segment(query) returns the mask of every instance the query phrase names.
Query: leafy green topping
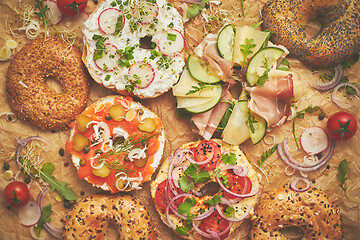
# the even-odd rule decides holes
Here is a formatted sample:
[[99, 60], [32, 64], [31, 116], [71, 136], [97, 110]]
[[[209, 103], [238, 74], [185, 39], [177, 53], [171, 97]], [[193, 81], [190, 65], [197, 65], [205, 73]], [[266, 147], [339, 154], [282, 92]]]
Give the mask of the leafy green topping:
[[268, 36], [267, 36], [262, 45], [260, 49], [262, 49], [268, 47], [268, 43], [271, 36], [275, 34], [270, 30], [266, 29], [262, 31], [265, 32], [269, 32]]
[[121, 33], [123, 25], [123, 16], [121, 16], [123, 15], [119, 16], [116, 23], [115, 28], [114, 36], [117, 36]]
[[221, 180], [225, 187], [229, 188], [230, 184], [226, 176], [224, 175], [220, 175]]
[[271, 148], [266, 151], [261, 155], [260, 160], [257, 160], [257, 162], [260, 169], [264, 163], [277, 149], [278, 145], [277, 144], [275, 145]]
[[95, 45], [96, 45], [96, 49], [94, 53], [93, 58], [95, 60], [99, 59], [103, 57], [103, 54], [106, 49], [105, 45], [104, 44], [105, 41], [108, 40], [108, 37], [103, 37], [100, 35], [94, 34], [92, 39], [97, 41], [96, 42]]
[[228, 154], [230, 155], [224, 154], [221, 155], [222, 159], [222, 161], [226, 164], [235, 165], [236, 163], [237, 157], [236, 159], [236, 155], [237, 154], [233, 153]]
[[226, 217], [230, 217], [234, 215], [235, 211], [234, 207], [228, 206], [225, 210], [224, 214]]
[[177, 36], [177, 35], [172, 33], [168, 33], [167, 36], [167, 40], [174, 41], [176, 40]]
[[265, 71], [264, 71], [263, 75], [260, 76], [256, 84], [260, 86], [264, 86], [265, 82], [265, 81], [269, 79], [268, 74], [270, 71], [270, 69], [267, 58], [264, 56]]
[[191, 207], [195, 206], [196, 204], [196, 200], [193, 198], [187, 198], [184, 203], [179, 204], [178, 209], [177, 208], [178, 213], [183, 215], [187, 214], [185, 215], [190, 215]]
[[43, 20], [44, 28], [44, 40], [46, 40], [47, 34], [47, 28], [48, 20], [46, 16], [46, 12], [50, 9], [46, 6], [48, 5], [44, 5], [44, 0], [35, 0], [35, 9], [36, 7], [39, 11], [38, 12], [34, 12], [35, 15], [39, 17], [39, 18]]
[[199, 86], [191, 86], [192, 88], [192, 90], [188, 90], [190, 91], [185, 94], [187, 95], [198, 92], [208, 87], [209, 87], [213, 86], [211, 84], [207, 84], [199, 82], [198, 85]]
[[45, 163], [43, 167], [39, 172], [43, 180], [49, 183], [52, 190], [52, 191], [57, 190], [60, 196], [67, 200], [72, 201], [77, 199], [77, 197], [75, 193], [71, 188], [67, 187], [67, 183], [58, 181], [54, 178], [51, 174], [54, 168], [54, 167], [47, 165], [53, 165], [53, 163]]
[[193, 180], [195, 184], [200, 183], [202, 183], [207, 181], [210, 179], [210, 175], [208, 172], [200, 170], [198, 170], [198, 165], [196, 164], [190, 164], [188, 168], [184, 171], [184, 174], [188, 176]]
[[337, 178], [340, 182], [340, 186], [341, 188], [349, 199], [354, 202], [358, 203], [360, 202], [350, 197], [347, 192], [347, 187], [345, 186], [345, 182], [348, 178], [347, 176], [349, 169], [348, 170], [349, 165], [346, 159], [345, 159], [341, 161], [338, 168]]
[[256, 47], [256, 44], [253, 44], [254, 40], [255, 39], [250, 39], [246, 38], [245, 40], [245, 44], [240, 45], [240, 50], [244, 57], [244, 60], [239, 63], [243, 66], [247, 64], [247, 56], [251, 54], [252, 53], [254, 52], [251, 50], [249, 50]]
[[190, 177], [186, 176], [182, 176], [179, 180], [180, 189], [184, 192], [188, 192], [192, 190], [194, 187], [193, 182], [192, 182]]
[[246, 122], [249, 127], [251, 132], [253, 133], [255, 132], [255, 128], [254, 124], [259, 122], [256, 119], [255, 121], [255, 117], [252, 113], [251, 115], [251, 111], [249, 107], [248, 109], [248, 117], [246, 121]]
[[208, 200], [205, 200], [204, 203], [206, 203], [210, 206], [208, 207], [211, 207], [215, 205], [220, 203], [221, 201], [221, 196], [219, 195], [215, 195], [212, 199]]
[[50, 222], [51, 219], [50, 216], [52, 213], [51, 204], [48, 205], [42, 208], [41, 218], [40, 219], [34, 228], [38, 236], [40, 235], [40, 231], [43, 229], [45, 223]]

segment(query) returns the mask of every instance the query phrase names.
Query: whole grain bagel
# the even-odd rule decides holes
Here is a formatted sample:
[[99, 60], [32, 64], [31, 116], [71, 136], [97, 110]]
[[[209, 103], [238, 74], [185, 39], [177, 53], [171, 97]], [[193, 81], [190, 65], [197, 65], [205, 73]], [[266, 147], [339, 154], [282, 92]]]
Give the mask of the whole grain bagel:
[[149, 213], [144, 205], [137, 198], [127, 195], [123, 196], [117, 195], [108, 196], [104, 195], [92, 195], [82, 200], [68, 213], [64, 230], [64, 239], [70, 239], [85, 240], [92, 239], [99, 240], [106, 239], [105, 237], [109, 222], [114, 223], [119, 232], [122, 239], [150, 239], [156, 239], [156, 234], [151, 223]]
[[[274, 43], [283, 45], [288, 48], [290, 54], [311, 67], [318, 68], [323, 68], [337, 65], [345, 61], [360, 51], [360, 6], [357, 0], [329, 0], [325, 1], [317, 0], [269, 0], [262, 9], [263, 29], [270, 29], [274, 34], [271, 39]], [[308, 22], [315, 19], [322, 25], [320, 31], [313, 37], [308, 36], [305, 31], [305, 27]]]
[[[7, 73], [6, 89], [9, 103], [20, 118], [44, 130], [58, 130], [65, 129], [75, 116], [83, 111], [86, 105], [89, 89], [89, 81], [90, 77], [84, 65], [81, 60], [81, 52], [75, 47], [69, 48], [69, 46], [60, 39], [50, 38], [46, 40], [39, 38], [25, 45], [15, 56], [11, 61]], [[46, 78], [52, 78], [62, 85], [62, 92], [58, 93], [46, 85]]]
[[291, 227], [297, 227], [302, 229], [305, 239], [342, 239], [343, 231], [343, 226], [341, 221], [339, 208], [334, 204], [324, 192], [313, 187], [309, 188], [307, 191], [299, 192], [293, 190], [287, 185], [286, 185], [266, 194], [262, 198], [259, 204], [255, 210], [255, 214], [252, 223], [252, 227], [250, 235], [252, 239], [256, 240], [267, 239], [287, 239], [279, 230]]

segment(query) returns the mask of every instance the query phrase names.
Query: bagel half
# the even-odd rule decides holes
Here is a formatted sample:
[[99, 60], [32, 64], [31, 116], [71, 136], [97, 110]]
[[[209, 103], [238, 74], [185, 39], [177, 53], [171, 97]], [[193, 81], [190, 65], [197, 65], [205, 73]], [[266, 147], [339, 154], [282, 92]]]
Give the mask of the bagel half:
[[[208, 141], [198, 141], [185, 144], [171, 156], [165, 160], [156, 178], [151, 184], [151, 194], [157, 210], [165, 224], [171, 228], [178, 234], [187, 239], [203, 239], [203, 237], [212, 238], [220, 237], [222, 239], [226, 238], [238, 227], [239, 227], [246, 217], [253, 214], [253, 209], [257, 199], [257, 194], [259, 191], [259, 182], [257, 174], [250, 164], [242, 151], [236, 146], [230, 145], [220, 140], [212, 140]], [[197, 166], [197, 173], [207, 172], [209, 175], [205, 181], [195, 182], [191, 179], [193, 183], [193, 188], [184, 193], [183, 187], [177, 187], [185, 183], [188, 175], [188, 170], [195, 166]], [[190, 208], [190, 214], [176, 213], [172, 210], [181, 211], [177, 207], [187, 201], [189, 201], [184, 199], [195, 199], [194, 205]], [[227, 180], [231, 189], [245, 198], [234, 197], [225, 192], [218, 182], [217, 177], [224, 185]], [[200, 155], [206, 152], [210, 155], [203, 158], [211, 161], [206, 164], [190, 164], [188, 158], [195, 159], [194, 155], [197, 155], [196, 159], [201, 159]], [[217, 206], [223, 211], [230, 211], [227, 220], [218, 213]], [[224, 155], [228, 156], [232, 156], [236, 163], [232, 164], [229, 163], [225, 164]], [[245, 176], [240, 177], [233, 171], [248, 171]], [[182, 194], [187, 195], [174, 201], [174, 207], [168, 204]], [[208, 216], [198, 221], [196, 217], [204, 216], [204, 214]], [[186, 221], [191, 213], [192, 221]], [[217, 204], [211, 206], [209, 201]], [[195, 230], [197, 227], [202, 231]], [[215, 151], [211, 158], [212, 151]], [[178, 195], [172, 192], [177, 191]], [[233, 204], [228, 204], [230, 200]], [[179, 215], [185, 215], [185, 218]], [[168, 169], [172, 169], [170, 173]]]
[[[66, 149], [72, 156], [72, 162], [77, 169], [79, 178], [84, 179], [95, 186], [107, 191], [114, 193], [121, 191], [130, 191], [134, 189], [140, 189], [142, 183], [150, 180], [153, 173], [159, 165], [162, 157], [165, 141], [165, 133], [161, 121], [157, 115], [149, 109], [134, 101], [131, 97], [115, 96], [108, 96], [98, 100], [90, 106], [73, 122], [69, 140], [66, 144]], [[112, 106], [120, 106], [123, 111], [124, 117], [116, 121], [109, 112]], [[81, 129], [80, 121], [81, 117], [87, 119], [86, 129]], [[140, 128], [149, 121], [152, 128], [150, 132]], [[77, 138], [85, 142], [84, 147], [79, 149]]]

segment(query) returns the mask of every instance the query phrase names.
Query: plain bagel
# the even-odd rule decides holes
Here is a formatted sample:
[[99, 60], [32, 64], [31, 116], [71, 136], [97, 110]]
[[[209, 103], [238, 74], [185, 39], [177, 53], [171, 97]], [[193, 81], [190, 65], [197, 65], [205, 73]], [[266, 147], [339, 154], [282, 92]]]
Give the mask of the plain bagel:
[[334, 204], [324, 192], [313, 187], [304, 192], [298, 192], [291, 189], [288, 185], [286, 185], [264, 195], [256, 209], [254, 217], [252, 221], [252, 227], [250, 235], [252, 239], [256, 240], [269, 239], [286, 239], [279, 230], [291, 227], [297, 227], [302, 229], [305, 239], [335, 239], [342, 239], [343, 231], [343, 226], [341, 221], [339, 208]]
[[[7, 73], [6, 89], [9, 103], [21, 119], [25, 120], [38, 127], [45, 130], [59, 130], [67, 128], [69, 124], [77, 114], [81, 113], [85, 108], [88, 96], [90, 76], [81, 60], [81, 52], [75, 47], [69, 48], [68, 44], [59, 39], [54, 38], [50, 38], [46, 40], [39, 38], [25, 45], [15, 56], [11, 61]], [[46, 85], [46, 78], [53, 78], [61, 84], [63, 92], [57, 93]]]
[[144, 205], [139, 200], [134, 197], [126, 195], [125, 196], [115, 195], [110, 196], [102, 195], [92, 195], [82, 200], [68, 213], [64, 230], [64, 239], [82, 239], [86, 240], [90, 239], [101, 240], [106, 239], [105, 236], [109, 222], [114, 223], [120, 234], [121, 239], [148, 240], [156, 239], [156, 234], [151, 223], [149, 213]]
[[[357, 0], [333, 0], [329, 1], [313, 0], [269, 0], [262, 9], [263, 29], [270, 29], [274, 34], [271, 39], [274, 43], [283, 45], [288, 48], [290, 54], [311, 67], [318, 68], [323, 68], [337, 65], [347, 60], [360, 51], [360, 6]], [[319, 32], [313, 37], [309, 37], [305, 31], [305, 27], [308, 22], [314, 19], [318, 20], [322, 26]]]

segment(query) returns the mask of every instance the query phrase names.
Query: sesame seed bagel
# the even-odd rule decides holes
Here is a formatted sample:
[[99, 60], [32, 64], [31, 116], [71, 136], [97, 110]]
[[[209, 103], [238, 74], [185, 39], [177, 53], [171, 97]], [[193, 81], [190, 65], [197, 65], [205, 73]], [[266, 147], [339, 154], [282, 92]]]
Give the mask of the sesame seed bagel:
[[120, 239], [149, 240], [156, 239], [156, 234], [151, 223], [149, 213], [144, 205], [139, 200], [134, 197], [126, 195], [125, 196], [115, 195], [110, 196], [102, 195], [92, 195], [81, 200], [68, 214], [65, 224], [63, 239], [87, 239], [101, 240], [105, 238], [109, 222], [114, 223], [120, 234]]
[[[20, 118], [44, 130], [56, 130], [66, 129], [75, 116], [83, 111], [86, 105], [89, 89], [89, 76], [85, 67], [81, 60], [81, 52], [75, 47], [69, 48], [69, 46], [60, 39], [50, 38], [46, 40], [39, 38], [25, 45], [15, 56], [11, 61], [7, 73], [6, 89], [9, 103]], [[62, 85], [62, 93], [57, 93], [46, 85], [47, 78], [52, 78]]]
[[290, 189], [288, 185], [286, 185], [264, 195], [256, 209], [254, 217], [252, 221], [251, 239], [261, 240], [262, 239], [287, 239], [279, 230], [291, 227], [297, 227], [302, 229], [305, 239], [342, 239], [343, 231], [342, 220], [341, 222], [339, 209], [329, 198], [324, 192], [313, 187], [303, 192], [298, 192]]
[[[290, 54], [311, 67], [316, 68], [323, 68], [337, 65], [345, 61], [360, 51], [360, 6], [356, 0], [331, 0], [325, 1], [315, 0], [269, 0], [262, 9], [263, 29], [268, 29], [273, 32], [272, 41], [277, 44], [281, 44], [288, 48]], [[315, 19], [321, 23], [321, 30], [313, 37], [308, 36], [305, 31], [305, 27], [308, 22]]]

